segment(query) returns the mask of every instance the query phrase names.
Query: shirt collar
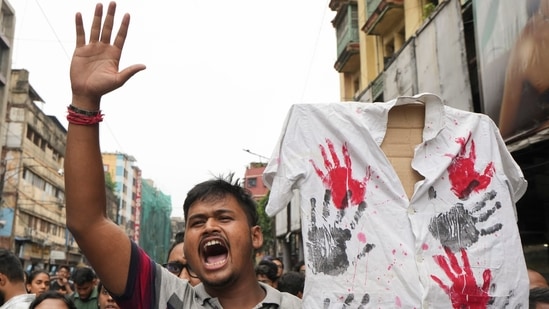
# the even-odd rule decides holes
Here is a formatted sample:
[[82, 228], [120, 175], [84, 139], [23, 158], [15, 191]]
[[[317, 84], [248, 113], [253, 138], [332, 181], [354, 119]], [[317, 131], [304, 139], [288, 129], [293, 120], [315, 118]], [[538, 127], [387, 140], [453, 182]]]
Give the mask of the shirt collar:
[[[254, 308], [263, 308], [268, 305], [273, 305], [280, 306], [282, 300], [282, 296], [280, 292], [272, 287], [263, 283], [258, 282], [264, 291], [265, 289], [266, 294], [265, 298]], [[206, 303], [215, 304], [213, 303], [219, 304], [218, 299], [211, 296], [207, 293], [202, 283], [194, 286], [195, 294], [197, 299], [203, 307]]]
[[429, 93], [422, 93], [414, 96], [401, 96], [387, 102], [373, 103], [372, 110], [372, 114], [370, 118], [370, 129], [376, 128], [378, 129], [370, 130], [374, 139], [379, 146], [384, 139], [387, 127], [388, 117], [389, 111], [395, 106], [400, 106], [408, 104], [423, 104], [425, 107], [425, 122], [423, 132], [423, 140], [426, 141], [430, 140], [436, 137], [443, 128], [445, 119], [445, 107], [441, 98], [435, 94]]

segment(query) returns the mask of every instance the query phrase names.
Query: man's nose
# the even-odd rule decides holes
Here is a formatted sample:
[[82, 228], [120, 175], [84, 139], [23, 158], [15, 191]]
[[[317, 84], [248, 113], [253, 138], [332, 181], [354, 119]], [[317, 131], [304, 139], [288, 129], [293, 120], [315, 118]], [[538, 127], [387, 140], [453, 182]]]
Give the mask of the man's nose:
[[218, 230], [219, 228], [219, 226], [217, 220], [214, 219], [216, 218], [208, 218], [205, 224], [205, 228], [207, 231]]

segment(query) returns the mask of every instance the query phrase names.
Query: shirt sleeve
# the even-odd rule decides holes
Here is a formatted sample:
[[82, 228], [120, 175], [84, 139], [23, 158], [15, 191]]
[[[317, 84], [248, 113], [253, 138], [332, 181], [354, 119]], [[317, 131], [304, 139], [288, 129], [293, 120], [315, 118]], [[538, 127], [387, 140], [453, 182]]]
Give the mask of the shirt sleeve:
[[495, 137], [494, 138], [497, 142], [502, 163], [503, 170], [507, 179], [507, 183], [513, 202], [516, 203], [523, 196], [526, 191], [527, 187], [527, 182], [520, 167], [516, 162], [508, 150], [502, 138], [496, 125], [490, 120], [492, 125]]
[[304, 173], [303, 168], [303, 156], [299, 147], [295, 147], [296, 143], [303, 144], [303, 134], [302, 129], [303, 123], [296, 123], [301, 120], [296, 106], [294, 105], [290, 110], [285, 120], [280, 136], [274, 149], [269, 162], [264, 171], [263, 178], [265, 184], [270, 190], [269, 200], [266, 209], [267, 215], [273, 216], [286, 207], [293, 197], [293, 190], [297, 181], [301, 178]]
[[126, 287], [124, 294], [118, 297], [114, 297], [118, 305], [123, 309], [128, 308], [143, 309], [154, 308], [153, 302], [155, 298], [154, 292], [155, 264], [140, 247], [132, 241], [131, 244], [131, 254]]

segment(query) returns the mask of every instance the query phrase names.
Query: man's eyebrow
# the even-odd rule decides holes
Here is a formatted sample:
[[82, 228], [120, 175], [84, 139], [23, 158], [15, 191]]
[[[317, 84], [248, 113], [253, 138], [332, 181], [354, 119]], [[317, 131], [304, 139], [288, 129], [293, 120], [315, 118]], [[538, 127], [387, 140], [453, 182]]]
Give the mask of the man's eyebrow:
[[[227, 214], [235, 214], [235, 211], [231, 209], [222, 208], [222, 209], [215, 210], [213, 213], [213, 216], [217, 216]], [[202, 213], [196, 213], [189, 216], [188, 220], [191, 220], [197, 218], [206, 218], [210, 216], [204, 212], [200, 212]]]

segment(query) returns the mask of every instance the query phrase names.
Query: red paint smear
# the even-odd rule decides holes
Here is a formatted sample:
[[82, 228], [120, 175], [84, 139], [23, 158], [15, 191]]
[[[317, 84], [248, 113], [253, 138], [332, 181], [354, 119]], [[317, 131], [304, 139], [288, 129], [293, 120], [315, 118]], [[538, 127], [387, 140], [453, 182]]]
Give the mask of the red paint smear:
[[357, 236], [359, 241], [362, 243], [366, 243], [366, 237], [364, 233], [360, 232]]
[[400, 298], [397, 296], [396, 295], [395, 301], [395, 305], [399, 308], [403, 307], [402, 306], [402, 303]]
[[422, 249], [424, 250], [428, 250], [429, 249], [429, 245], [425, 243], [423, 244], [422, 245]]
[[[487, 188], [491, 182], [495, 169], [492, 161], [486, 166], [481, 174], [475, 170], [476, 155], [475, 144], [474, 140], [471, 140], [471, 134], [466, 138], [457, 138], [455, 141], [461, 145], [460, 153], [453, 158], [452, 162], [448, 168], [449, 178], [452, 186], [451, 191], [460, 199], [467, 199], [472, 192], [478, 192]], [[467, 144], [470, 139], [470, 149], [468, 155], [466, 153]]]

